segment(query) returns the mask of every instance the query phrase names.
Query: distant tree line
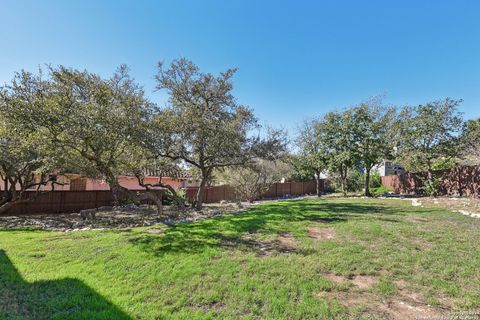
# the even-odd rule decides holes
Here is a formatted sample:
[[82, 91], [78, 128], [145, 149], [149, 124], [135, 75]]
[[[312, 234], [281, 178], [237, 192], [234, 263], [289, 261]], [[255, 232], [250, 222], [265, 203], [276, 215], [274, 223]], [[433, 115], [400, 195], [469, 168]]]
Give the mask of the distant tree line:
[[[381, 164], [385, 160], [391, 160], [399, 163], [409, 171], [426, 173], [425, 193], [435, 194], [440, 180], [434, 178], [433, 171], [449, 168], [461, 163], [478, 164], [480, 152], [480, 120], [465, 121], [462, 114], [457, 109], [462, 101], [448, 98], [416, 106], [407, 106], [400, 108], [383, 105], [381, 99], [373, 98], [343, 111], [330, 112], [321, 117], [308, 120], [300, 127], [297, 138], [298, 154], [291, 160], [299, 171], [308, 172], [319, 181], [321, 173], [327, 174], [337, 182], [342, 192], [346, 195], [349, 172], [362, 172], [365, 196], [370, 196], [370, 176], [374, 167]], [[319, 189], [316, 194], [321, 195]]]

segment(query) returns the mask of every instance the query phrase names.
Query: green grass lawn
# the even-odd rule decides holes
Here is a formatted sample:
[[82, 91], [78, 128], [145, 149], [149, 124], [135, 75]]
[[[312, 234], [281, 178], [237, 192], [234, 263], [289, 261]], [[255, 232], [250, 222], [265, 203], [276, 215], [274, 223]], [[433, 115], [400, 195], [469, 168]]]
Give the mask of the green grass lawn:
[[412, 207], [408, 201], [352, 198], [275, 202], [262, 204], [244, 213], [169, 227], [157, 234], [146, 233], [150, 228], [76, 232], [18, 231], [0, 230], [0, 319], [240, 319], [321, 319], [326, 318], [377, 319], [407, 317], [409, 311], [429, 313], [480, 309], [480, 220], [436, 208]]

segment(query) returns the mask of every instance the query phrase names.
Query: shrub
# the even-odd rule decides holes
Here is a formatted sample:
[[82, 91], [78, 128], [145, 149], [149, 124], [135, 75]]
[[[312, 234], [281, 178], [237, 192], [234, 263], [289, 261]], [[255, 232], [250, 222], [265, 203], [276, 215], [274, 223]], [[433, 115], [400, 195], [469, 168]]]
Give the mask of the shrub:
[[424, 183], [423, 190], [426, 196], [433, 196], [435, 197], [439, 195], [439, 188], [441, 183], [441, 179], [435, 178], [431, 180], [425, 180]]
[[392, 189], [388, 188], [384, 187], [386, 186], [381, 185], [381, 186], [375, 188], [371, 188], [370, 192], [374, 195], [380, 195], [388, 193], [393, 191]]
[[370, 177], [370, 181], [369, 184], [370, 188], [375, 189], [373, 188], [378, 188], [382, 186], [381, 177], [379, 173], [377, 172], [373, 172], [375, 173], [371, 173]]

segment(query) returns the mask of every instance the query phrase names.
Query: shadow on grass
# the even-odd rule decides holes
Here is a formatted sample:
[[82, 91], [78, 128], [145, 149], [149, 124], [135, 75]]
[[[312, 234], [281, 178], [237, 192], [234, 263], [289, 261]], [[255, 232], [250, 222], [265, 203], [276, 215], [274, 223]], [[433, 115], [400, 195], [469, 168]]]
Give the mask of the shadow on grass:
[[27, 282], [23, 279], [3, 250], [0, 250], [0, 319], [106, 319], [133, 319], [117, 307], [79, 280], [69, 278], [58, 280]]
[[[252, 244], [250, 240], [245, 241], [244, 235], [258, 233], [276, 235], [289, 230], [289, 223], [307, 221], [331, 224], [342, 223], [354, 219], [379, 219], [392, 222], [399, 221], [385, 216], [400, 214], [394, 207], [380, 205], [372, 203], [341, 203], [317, 201], [313, 202], [278, 202], [254, 207], [247, 211], [239, 214], [214, 218], [193, 223], [181, 223], [171, 227], [162, 234], [158, 235], [149, 235], [143, 234], [129, 238], [130, 242], [155, 255], [161, 255], [171, 253], [200, 253], [209, 248], [234, 249], [255, 251], [257, 244]], [[239, 246], [232, 246], [232, 243]]]

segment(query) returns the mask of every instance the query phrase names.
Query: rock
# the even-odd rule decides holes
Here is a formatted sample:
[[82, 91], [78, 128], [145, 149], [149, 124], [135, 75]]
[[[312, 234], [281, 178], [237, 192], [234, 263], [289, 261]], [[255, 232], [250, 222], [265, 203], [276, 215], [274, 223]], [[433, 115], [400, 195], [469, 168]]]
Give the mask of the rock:
[[95, 209], [85, 209], [80, 211], [80, 216], [82, 220], [86, 220], [88, 219], [95, 220], [95, 215], [97, 210]]
[[157, 211], [150, 206], [146, 207], [145, 206], [139, 207], [132, 205], [121, 207], [103, 207], [96, 209], [89, 209], [83, 210], [77, 213], [65, 214], [35, 215], [29, 215], [6, 217], [0, 217], [0, 228], [22, 229], [27, 228], [31, 228], [49, 230], [54, 230], [66, 232], [88, 230], [97, 230], [101, 228], [109, 229], [114, 228], [130, 228], [144, 226], [150, 226], [162, 224], [173, 225], [179, 222], [190, 222], [219, 217], [225, 214], [237, 214], [249, 208], [252, 205], [247, 203], [240, 204], [230, 203], [222, 206], [214, 205], [206, 205], [203, 211], [199, 212], [189, 209], [179, 210], [174, 207], [169, 208], [168, 213], [170, 217], [158, 215]]
[[458, 212], [466, 216], [469, 216], [475, 218], [480, 218], [480, 213], [468, 212], [470, 211], [462, 210], [458, 210]]
[[412, 206], [420, 206], [423, 204], [417, 200], [419, 199], [412, 199]]
[[211, 209], [209, 213], [214, 216], [222, 214], [220, 213], [222, 212], [218, 209]]
[[104, 206], [100, 207], [96, 210], [101, 211], [112, 211], [113, 209], [113, 207], [111, 206]]

